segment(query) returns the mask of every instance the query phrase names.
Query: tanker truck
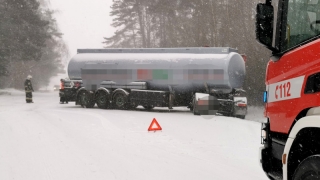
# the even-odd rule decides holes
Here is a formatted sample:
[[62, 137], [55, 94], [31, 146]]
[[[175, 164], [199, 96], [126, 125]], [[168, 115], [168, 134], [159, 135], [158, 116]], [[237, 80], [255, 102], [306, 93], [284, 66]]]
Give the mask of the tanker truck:
[[130, 109], [135, 108], [140, 105], [149, 110], [155, 107], [167, 107], [171, 109], [178, 106], [186, 106], [196, 115], [208, 115], [219, 114], [244, 118], [247, 111], [247, 98], [242, 94], [246, 92], [242, 88], [245, 77], [245, 60], [234, 48], [201, 47], [199, 48], [163, 48], [119, 49], [78, 49], [77, 54], [70, 60], [68, 68], [68, 74], [70, 79], [82, 79], [82, 87], [77, 90], [76, 95], [76, 105], [81, 105], [82, 107], [91, 108], [96, 104], [100, 109]]

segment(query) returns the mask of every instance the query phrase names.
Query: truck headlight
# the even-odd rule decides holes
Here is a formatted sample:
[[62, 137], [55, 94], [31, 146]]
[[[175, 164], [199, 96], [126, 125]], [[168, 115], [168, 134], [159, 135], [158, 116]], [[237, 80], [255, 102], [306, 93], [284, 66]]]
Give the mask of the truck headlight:
[[263, 141], [265, 141], [267, 137], [266, 134], [266, 130], [262, 129], [261, 132], [261, 137]]

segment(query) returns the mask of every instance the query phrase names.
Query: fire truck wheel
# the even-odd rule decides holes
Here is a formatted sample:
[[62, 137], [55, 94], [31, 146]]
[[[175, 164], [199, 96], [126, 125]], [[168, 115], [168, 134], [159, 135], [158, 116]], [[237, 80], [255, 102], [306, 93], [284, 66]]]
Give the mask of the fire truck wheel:
[[124, 92], [120, 91], [116, 92], [116, 94], [114, 94], [112, 102], [113, 107], [117, 109], [127, 109], [128, 107], [127, 108], [128, 102], [128, 97]]
[[109, 94], [107, 94], [107, 93], [103, 91], [99, 91], [97, 94], [96, 98], [97, 102], [96, 102], [98, 107], [102, 109], [106, 109], [109, 108], [110, 105], [109, 100]]
[[320, 178], [320, 155], [313, 155], [306, 158], [306, 159], [301, 162], [295, 171], [294, 175], [293, 176], [293, 180], [314, 180], [319, 180]]

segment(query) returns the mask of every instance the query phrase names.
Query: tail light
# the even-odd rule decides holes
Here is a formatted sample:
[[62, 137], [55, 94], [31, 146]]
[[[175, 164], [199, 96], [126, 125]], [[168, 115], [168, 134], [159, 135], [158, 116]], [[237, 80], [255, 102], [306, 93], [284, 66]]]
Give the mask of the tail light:
[[76, 88], [80, 87], [80, 82], [75, 82], [75, 87], [78, 87]]
[[245, 63], [247, 60], [247, 56], [245, 54], [241, 54], [242, 57]]
[[62, 80], [60, 84], [60, 89], [63, 90], [64, 88], [64, 82]]
[[237, 106], [240, 107], [246, 107], [248, 105], [244, 103], [238, 103]]

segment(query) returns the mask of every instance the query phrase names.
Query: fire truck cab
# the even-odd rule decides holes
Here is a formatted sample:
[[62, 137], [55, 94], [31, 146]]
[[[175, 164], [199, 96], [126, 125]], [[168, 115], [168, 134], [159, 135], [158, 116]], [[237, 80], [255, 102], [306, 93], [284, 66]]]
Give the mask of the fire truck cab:
[[263, 146], [260, 149], [260, 162], [263, 169], [270, 179], [320, 179], [320, 38], [320, 0], [266, 0], [266, 2], [257, 5], [256, 24], [256, 39], [273, 53], [267, 65], [265, 84], [266, 84], [266, 91], [264, 92], [265, 112], [266, 122], [262, 124], [262, 142]]

